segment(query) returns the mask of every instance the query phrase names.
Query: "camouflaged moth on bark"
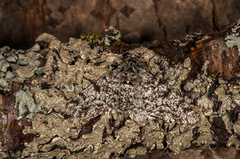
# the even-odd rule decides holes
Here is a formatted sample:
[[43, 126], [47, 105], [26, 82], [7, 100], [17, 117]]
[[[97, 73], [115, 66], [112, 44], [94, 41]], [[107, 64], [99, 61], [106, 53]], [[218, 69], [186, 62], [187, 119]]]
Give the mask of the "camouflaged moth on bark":
[[183, 97], [180, 96], [160, 80], [157, 76], [153, 76], [148, 70], [145, 63], [131, 57], [127, 57], [118, 68], [106, 76], [100, 79], [94, 84], [93, 84], [83, 91], [71, 101], [67, 108], [66, 114], [83, 117], [93, 117], [102, 113], [115, 110], [117, 109], [128, 113], [130, 118], [140, 122], [156, 118], [164, 120], [166, 122], [184, 124], [192, 124], [196, 122], [196, 118], [194, 112], [188, 104], [183, 101]]

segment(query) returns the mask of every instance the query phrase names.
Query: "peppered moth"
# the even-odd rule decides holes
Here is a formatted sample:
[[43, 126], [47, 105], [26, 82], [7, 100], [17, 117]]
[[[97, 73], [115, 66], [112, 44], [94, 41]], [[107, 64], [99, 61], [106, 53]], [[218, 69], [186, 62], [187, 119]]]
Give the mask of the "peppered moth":
[[143, 121], [154, 118], [158, 118], [167, 122], [183, 124], [195, 123], [194, 112], [187, 103], [184, 102], [182, 97], [178, 95], [159, 79], [148, 71], [146, 64], [133, 57], [127, 57], [116, 69], [106, 76], [100, 79], [94, 84], [85, 89], [70, 102], [67, 108], [66, 113], [71, 115], [83, 117], [93, 117], [102, 113], [115, 110], [123, 111], [128, 113], [130, 118], [136, 121]]

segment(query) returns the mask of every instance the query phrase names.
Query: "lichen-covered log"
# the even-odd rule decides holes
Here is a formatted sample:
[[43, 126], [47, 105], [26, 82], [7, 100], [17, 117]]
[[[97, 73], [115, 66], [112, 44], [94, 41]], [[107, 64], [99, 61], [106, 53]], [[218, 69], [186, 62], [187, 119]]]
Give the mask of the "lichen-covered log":
[[[44, 158], [48, 157], [65, 158], [117, 158], [126, 156], [133, 157], [150, 153], [154, 150], [164, 153], [172, 152], [177, 153], [193, 150], [204, 150], [208, 148], [223, 147], [233, 147], [238, 149], [240, 144], [239, 138], [240, 132], [239, 121], [240, 104], [239, 67], [239, 40], [238, 33], [239, 23], [219, 33], [205, 35], [201, 34], [187, 35], [183, 40], [176, 40], [168, 44], [161, 44], [156, 42], [139, 45], [128, 45], [117, 41], [111, 42], [111, 46], [97, 43], [89, 43], [80, 39], [70, 38], [68, 43], [62, 43], [52, 35], [44, 33], [37, 38], [35, 46], [27, 50], [16, 50], [5, 47], [1, 48], [0, 55], [0, 86], [2, 95], [0, 104], [1, 108], [1, 127], [0, 150], [3, 155], [27, 158]], [[20, 134], [34, 134], [33, 141], [24, 140], [11, 147], [8, 143], [13, 141], [12, 136], [4, 136], [10, 129], [14, 129], [16, 125], [21, 125]], [[5, 96], [11, 96], [11, 105], [6, 105]], [[12, 113], [3, 114], [5, 110], [11, 110]], [[11, 135], [18, 139], [18, 135], [12, 133]], [[30, 123], [23, 124], [28, 119]], [[5, 151], [12, 151], [7, 155]]]

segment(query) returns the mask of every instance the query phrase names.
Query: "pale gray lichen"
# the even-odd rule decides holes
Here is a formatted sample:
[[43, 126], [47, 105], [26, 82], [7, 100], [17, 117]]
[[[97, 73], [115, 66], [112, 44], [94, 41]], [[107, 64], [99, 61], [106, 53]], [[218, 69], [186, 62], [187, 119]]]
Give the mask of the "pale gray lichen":
[[3, 58], [1, 59], [0, 60], [0, 71], [6, 72], [7, 68], [11, 65]]
[[10, 79], [16, 76], [17, 75], [12, 72], [8, 71], [7, 70], [5, 77], [6, 79]]
[[229, 35], [225, 38], [227, 47], [231, 48], [231, 49], [235, 46], [239, 47], [238, 48], [239, 54], [240, 52], [240, 40], [239, 33], [234, 33], [236, 34], [231, 34]]
[[36, 104], [37, 104], [42, 106], [42, 110], [44, 110], [48, 113], [49, 113], [53, 110], [57, 112], [64, 112], [65, 109], [68, 102], [65, 98], [64, 93], [55, 88], [51, 88], [47, 90], [42, 90], [38, 88], [33, 88], [34, 96], [34, 100], [35, 98]]
[[120, 38], [122, 37], [121, 32], [112, 26], [111, 26], [107, 29], [105, 29], [105, 32], [109, 32], [113, 35], [108, 35], [108, 34], [104, 37], [102, 38], [102, 42], [106, 45], [110, 45], [110, 42], [113, 40], [121, 41]]
[[[20, 91], [16, 93], [16, 96], [15, 109], [18, 105], [19, 109], [19, 117], [26, 117], [31, 119], [35, 116], [37, 112], [41, 111], [41, 107], [40, 105], [36, 105], [32, 96], [31, 91], [30, 93], [29, 88], [25, 87], [24, 89], [26, 90], [20, 90]], [[28, 110], [30, 113], [31, 114], [27, 114]]]
[[33, 46], [26, 51], [29, 52], [40, 51], [40, 46], [37, 42], [36, 44], [33, 45], [35, 46]]
[[212, 100], [210, 100], [207, 96], [203, 96], [197, 100], [197, 105], [202, 109], [202, 113], [203, 111], [205, 116], [210, 116], [213, 112], [213, 108], [214, 104]]
[[196, 146], [197, 146], [199, 150], [203, 150], [209, 147], [211, 143], [212, 144], [214, 144], [217, 142], [215, 141], [214, 140], [214, 133], [211, 129], [211, 124], [208, 120], [206, 116], [202, 113], [200, 113], [200, 118], [199, 123], [197, 123], [195, 128], [198, 128], [195, 130], [197, 135], [198, 134], [199, 134], [198, 138], [192, 141], [192, 144], [196, 144]]
[[235, 46], [239, 47], [238, 48], [239, 55], [238, 53], [239, 56], [240, 54], [240, 40], [239, 33], [236, 31], [239, 30], [240, 26], [240, 21], [238, 21], [236, 25], [233, 27], [232, 28], [232, 33], [231, 33], [225, 38], [227, 47], [231, 48], [231, 49]]

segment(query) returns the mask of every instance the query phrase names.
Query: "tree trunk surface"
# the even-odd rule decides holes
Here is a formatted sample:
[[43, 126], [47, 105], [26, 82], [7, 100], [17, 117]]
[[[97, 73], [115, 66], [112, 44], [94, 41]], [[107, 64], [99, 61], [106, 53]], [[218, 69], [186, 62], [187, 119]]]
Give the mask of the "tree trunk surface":
[[61, 41], [66, 42], [72, 37], [79, 38], [81, 33], [89, 34], [93, 33], [104, 34], [104, 30], [111, 25], [121, 31], [123, 36], [122, 40], [127, 43], [141, 43], [145, 41], [157, 40], [161, 42], [166, 41], [170, 41], [183, 38], [187, 34], [191, 34], [200, 30], [204, 33], [208, 33], [222, 30], [226, 27], [240, 19], [240, 5], [238, 0], [221, 1], [217, 0], [186, 0], [182, 1], [176, 0], [169, 1], [163, 0], [125, 0], [121, 1], [115, 0], [87, 0], [89, 1], [75, 0], [62, 1], [54, 0], [49, 1], [43, 0], [30, 0], [26, 1], [20, 0], [1, 0], [0, 5], [0, 47], [6, 45], [15, 48], [25, 49], [30, 47], [34, 44], [34, 40], [41, 34], [45, 32], [49, 33], [55, 36]]

